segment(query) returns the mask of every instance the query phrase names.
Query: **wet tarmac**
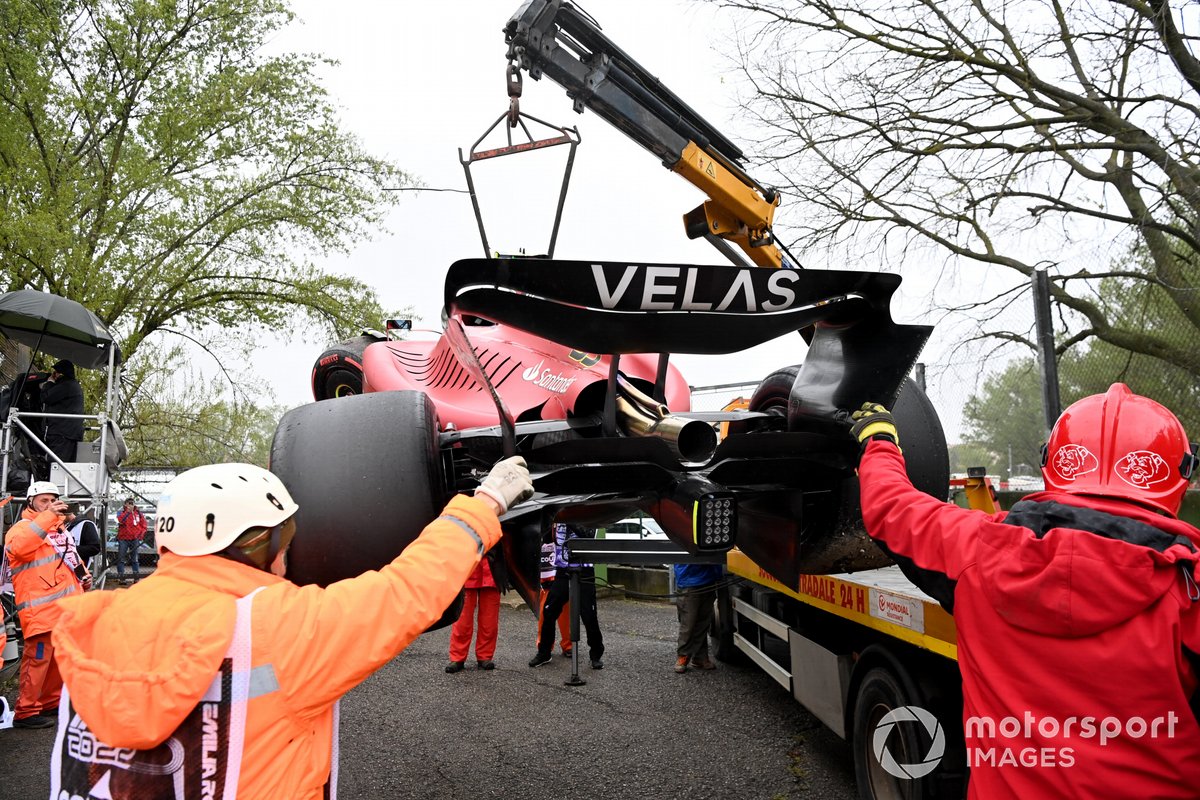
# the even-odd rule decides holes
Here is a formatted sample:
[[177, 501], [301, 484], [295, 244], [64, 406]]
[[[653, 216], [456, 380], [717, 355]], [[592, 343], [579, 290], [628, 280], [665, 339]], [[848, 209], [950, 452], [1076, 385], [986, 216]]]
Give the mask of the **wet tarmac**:
[[[606, 646], [603, 670], [593, 670], [581, 660], [582, 686], [567, 686], [571, 661], [556, 655], [552, 663], [534, 669], [525, 665], [534, 653], [534, 618], [526, 608], [503, 605], [495, 671], [475, 670], [473, 656], [464, 672], [446, 675], [448, 629], [426, 634], [342, 701], [341, 798], [510, 798], [520, 800], [687, 798], [697, 800], [734, 798], [851, 800], [855, 795], [849, 748], [792, 700], [789, 694], [755, 668], [723, 665], [711, 672], [673, 673], [676, 615], [673, 605], [610, 597], [599, 600], [599, 616]], [[0, 800], [48, 797], [48, 761], [53, 729], [0, 731]]]

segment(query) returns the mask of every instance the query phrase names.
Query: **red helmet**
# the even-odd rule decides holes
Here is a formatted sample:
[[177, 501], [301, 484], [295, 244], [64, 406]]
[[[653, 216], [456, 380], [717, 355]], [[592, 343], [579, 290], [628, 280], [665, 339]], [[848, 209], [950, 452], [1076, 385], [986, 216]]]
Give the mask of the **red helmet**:
[[1055, 424], [1043, 453], [1042, 473], [1047, 488], [1072, 494], [1095, 495], [1120, 498], [1155, 508], [1173, 516], [1177, 514], [1196, 462], [1192, 447], [1181, 424], [1174, 414], [1156, 401], [1132, 393], [1126, 385], [1115, 382], [1106, 393], [1083, 398], [1066, 409]]

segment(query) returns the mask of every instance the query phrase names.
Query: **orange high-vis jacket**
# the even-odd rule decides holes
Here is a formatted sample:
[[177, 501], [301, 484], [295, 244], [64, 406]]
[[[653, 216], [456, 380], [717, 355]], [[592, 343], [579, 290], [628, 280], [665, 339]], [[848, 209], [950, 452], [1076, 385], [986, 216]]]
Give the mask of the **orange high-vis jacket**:
[[166, 740], [198, 703], [216, 674], [234, 634], [235, 599], [265, 586], [252, 600], [252, 666], [258, 678], [246, 716], [246, 737], [237, 796], [259, 800], [319, 800], [330, 773], [334, 703], [402, 650], [443, 614], [487, 549], [499, 541], [501, 530], [496, 516], [483, 501], [458, 495], [401, 555], [381, 569], [323, 587], [297, 585], [269, 573], [217, 556], [181, 557], [165, 552], [155, 573], [129, 590], [90, 593], [67, 601], [53, 637], [58, 662], [74, 706], [92, 732], [108, 746], [148, 750]]
[[27, 638], [51, 631], [60, 617], [60, 600], [70, 595], [82, 592], [82, 587], [74, 571], [66, 565], [63, 556], [46, 537], [49, 532], [59, 529], [66, 518], [52, 511], [35, 512], [27, 507], [19, 521], [10, 528], [5, 537], [5, 549], [13, 582], [15, 603], [23, 634]]

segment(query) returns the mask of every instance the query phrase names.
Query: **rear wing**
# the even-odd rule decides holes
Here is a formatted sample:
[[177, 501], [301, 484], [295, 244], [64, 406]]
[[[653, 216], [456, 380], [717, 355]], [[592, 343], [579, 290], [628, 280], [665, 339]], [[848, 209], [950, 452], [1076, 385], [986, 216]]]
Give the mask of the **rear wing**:
[[452, 264], [446, 276], [445, 303], [449, 312], [471, 314], [509, 325], [586, 352], [605, 354], [646, 353], [726, 354], [741, 351], [800, 329], [816, 327], [801, 374], [806, 400], [818, 418], [869, 400], [890, 403], [933, 329], [929, 326], [903, 325], [892, 321], [888, 305], [902, 279], [897, 275], [877, 272], [768, 270], [746, 267], [532, 259], [465, 259]]

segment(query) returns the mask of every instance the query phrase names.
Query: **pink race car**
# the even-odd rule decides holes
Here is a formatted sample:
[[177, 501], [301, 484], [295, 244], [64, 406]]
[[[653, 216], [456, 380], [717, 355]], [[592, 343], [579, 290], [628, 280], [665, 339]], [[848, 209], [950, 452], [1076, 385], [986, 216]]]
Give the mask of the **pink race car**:
[[[396, 556], [440, 510], [451, 494], [472, 489], [495, 460], [518, 453], [529, 463], [537, 494], [504, 515], [504, 551], [512, 583], [528, 601], [538, 593], [537, 560], [543, 529], [556, 520], [601, 526], [643, 510], [655, 518], [671, 540], [692, 554], [721, 553], [735, 544], [780, 580], [794, 586], [800, 574], [850, 571], [889, 563], [862, 531], [857, 508], [856, 444], [848, 435], [848, 413], [870, 399], [892, 406], [905, 433], [905, 452], [912, 478], [924, 490], [944, 498], [948, 487], [947, 451], [941, 427], [927, 398], [906, 376], [932, 329], [892, 322], [887, 306], [901, 279], [892, 274], [528, 259], [468, 259], [453, 264], [446, 277], [446, 329], [435, 341], [402, 341], [371, 334], [338, 345], [319, 357], [313, 372], [314, 403], [291, 410], [279, 422], [272, 448], [272, 465], [301, 505], [289, 569], [294, 580], [324, 584], [380, 566]], [[746, 411], [692, 413], [687, 382], [670, 362], [668, 353], [733, 353], [786, 334], [807, 357], [764, 378]], [[728, 434], [718, 441], [718, 424], [728, 422]]]

